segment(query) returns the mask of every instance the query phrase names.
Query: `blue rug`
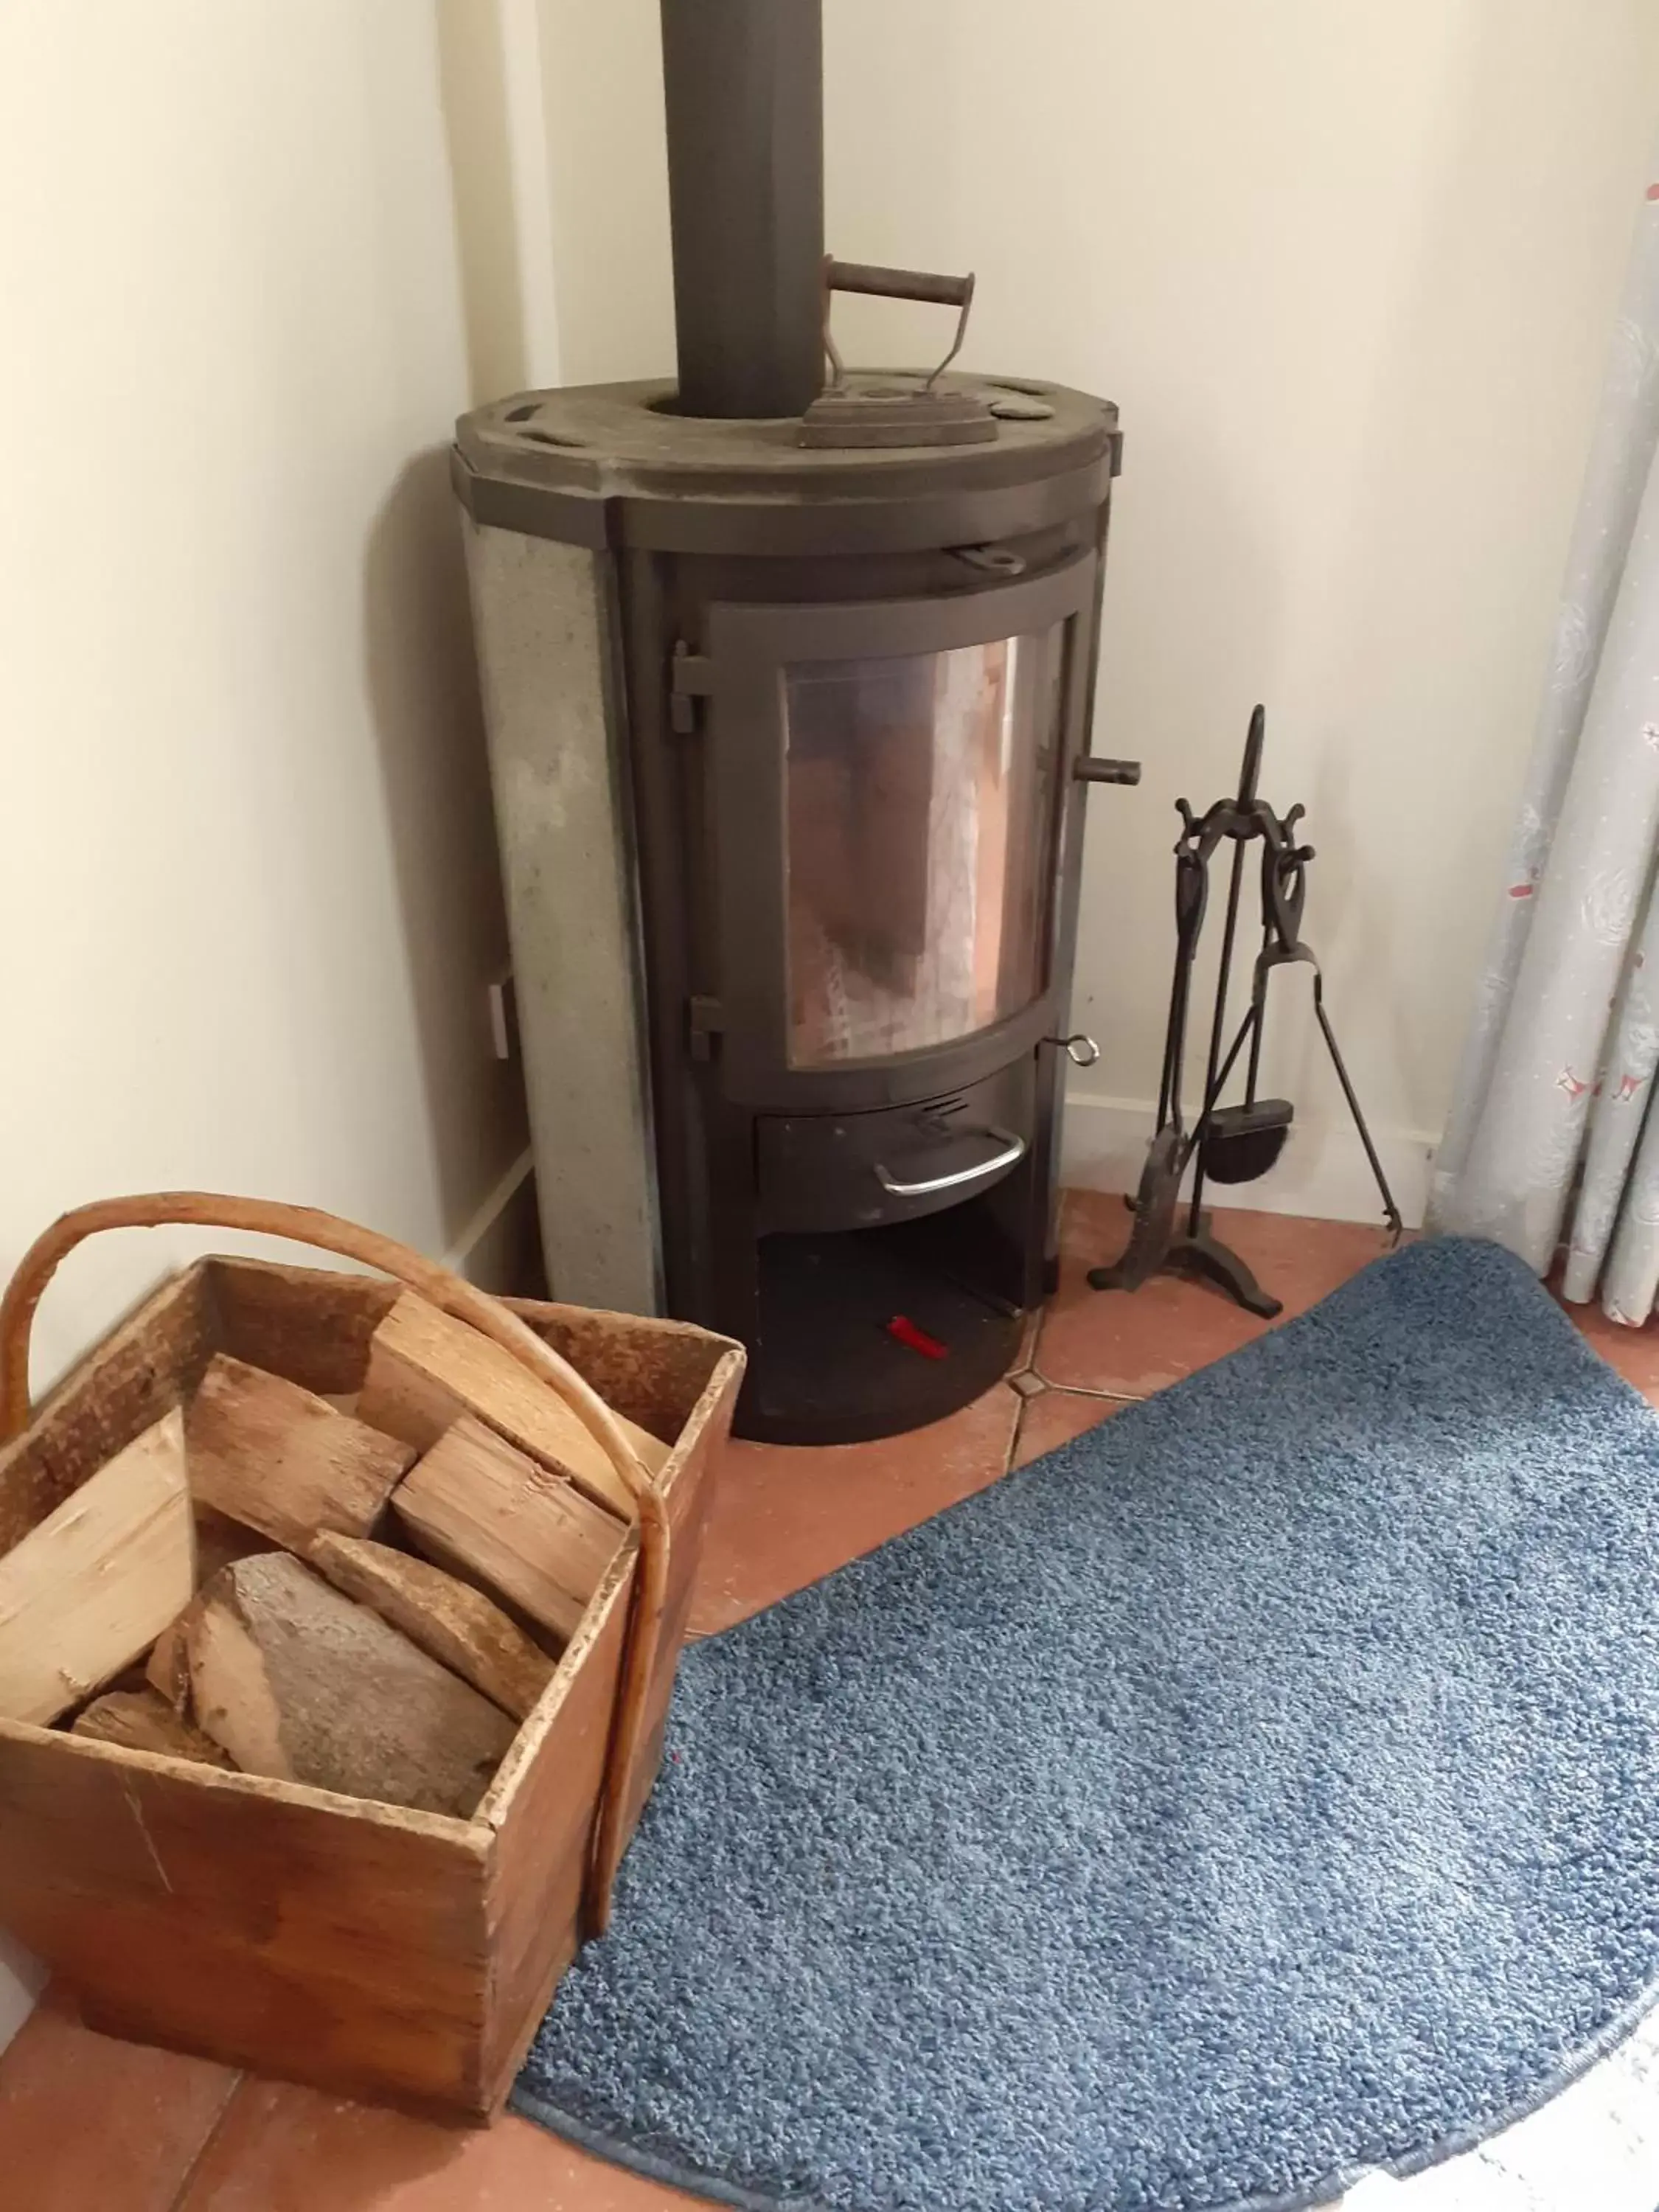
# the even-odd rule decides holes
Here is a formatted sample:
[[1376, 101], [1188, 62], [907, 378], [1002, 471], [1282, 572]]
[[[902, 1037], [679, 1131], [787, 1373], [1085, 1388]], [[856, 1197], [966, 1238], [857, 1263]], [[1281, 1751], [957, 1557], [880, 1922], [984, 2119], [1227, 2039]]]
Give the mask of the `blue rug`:
[[726, 2203], [867, 2212], [1194, 2212], [1323, 2203], [1367, 2166], [1407, 2172], [1472, 2143], [1555, 2090], [1633, 2024], [1659, 1975], [1659, 1419], [1591, 1353], [1522, 1266], [1491, 1245], [1425, 1243], [1373, 1266], [1318, 1309], [684, 1658], [664, 1774], [622, 1875], [613, 1930], [565, 1981], [514, 2093], [519, 2110], [640, 2170]]

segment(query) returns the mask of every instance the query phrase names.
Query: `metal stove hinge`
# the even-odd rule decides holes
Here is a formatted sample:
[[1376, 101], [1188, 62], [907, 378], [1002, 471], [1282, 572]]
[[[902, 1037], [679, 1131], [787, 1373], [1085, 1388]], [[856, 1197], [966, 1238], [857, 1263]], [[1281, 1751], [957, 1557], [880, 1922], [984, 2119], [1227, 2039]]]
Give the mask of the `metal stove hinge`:
[[714, 685], [714, 663], [708, 657], [696, 653], [684, 639], [676, 642], [670, 663], [670, 726], [678, 735], [695, 734], [698, 727], [697, 702], [712, 695]]

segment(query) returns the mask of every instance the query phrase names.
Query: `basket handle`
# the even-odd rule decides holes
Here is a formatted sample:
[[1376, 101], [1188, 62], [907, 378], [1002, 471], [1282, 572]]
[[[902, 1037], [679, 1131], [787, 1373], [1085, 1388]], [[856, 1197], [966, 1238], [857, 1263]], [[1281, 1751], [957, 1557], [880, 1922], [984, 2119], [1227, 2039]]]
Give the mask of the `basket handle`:
[[497, 1299], [402, 1243], [318, 1209], [200, 1192], [171, 1192], [106, 1199], [67, 1212], [42, 1233], [19, 1261], [0, 1304], [0, 1443], [21, 1436], [30, 1419], [29, 1354], [33, 1318], [44, 1292], [64, 1258], [88, 1237], [114, 1229], [170, 1225], [206, 1226], [274, 1236], [310, 1244], [396, 1279], [509, 1352], [568, 1406], [602, 1449], [634, 1499], [640, 1532], [640, 1576], [623, 1656], [617, 1714], [608, 1756], [585, 1903], [588, 1932], [600, 1935], [608, 1923], [627, 1781], [639, 1743], [665, 1600], [670, 1538], [665, 1502], [660, 1488], [635, 1454], [609, 1406], [569, 1364]]

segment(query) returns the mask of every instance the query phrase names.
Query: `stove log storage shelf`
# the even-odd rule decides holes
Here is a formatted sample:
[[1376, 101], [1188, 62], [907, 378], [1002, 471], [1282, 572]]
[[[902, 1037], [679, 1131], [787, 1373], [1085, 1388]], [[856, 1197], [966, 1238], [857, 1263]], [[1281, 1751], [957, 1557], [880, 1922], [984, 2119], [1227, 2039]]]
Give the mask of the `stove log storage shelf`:
[[[738, 1431], [783, 1441], [830, 1442], [893, 1433], [952, 1411], [1003, 1371], [1052, 1270], [1057, 1128], [1087, 781], [1135, 781], [1134, 765], [1087, 758], [1108, 507], [1121, 444], [1113, 406], [1051, 384], [945, 373], [847, 375], [826, 339], [831, 288], [903, 294], [967, 309], [972, 282], [823, 263], [817, 9], [806, 0], [664, 0], [681, 380], [523, 393], [460, 422], [453, 474], [465, 514], [547, 1259], [559, 1296], [696, 1320], [743, 1340], [751, 1354]], [[885, 1328], [898, 1316], [947, 1351], [931, 1359]]]

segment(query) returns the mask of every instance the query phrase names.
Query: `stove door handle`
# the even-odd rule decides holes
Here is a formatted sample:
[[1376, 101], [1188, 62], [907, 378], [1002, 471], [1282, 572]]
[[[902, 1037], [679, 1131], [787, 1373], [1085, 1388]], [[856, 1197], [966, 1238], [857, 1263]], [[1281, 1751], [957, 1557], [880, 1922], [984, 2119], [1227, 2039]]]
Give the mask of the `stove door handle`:
[[892, 1197], [907, 1198], [927, 1196], [981, 1180], [1011, 1167], [1024, 1157], [1028, 1148], [1024, 1137], [994, 1126], [983, 1133], [999, 1140], [1002, 1148], [988, 1159], [975, 1165], [939, 1176], [913, 1182], [896, 1181], [880, 1163], [874, 1164], [874, 1174], [884, 1190]]

